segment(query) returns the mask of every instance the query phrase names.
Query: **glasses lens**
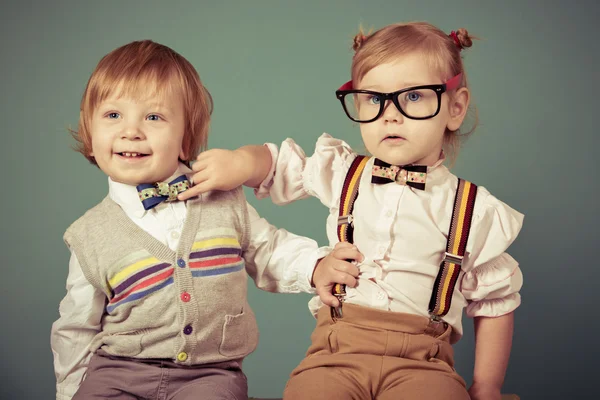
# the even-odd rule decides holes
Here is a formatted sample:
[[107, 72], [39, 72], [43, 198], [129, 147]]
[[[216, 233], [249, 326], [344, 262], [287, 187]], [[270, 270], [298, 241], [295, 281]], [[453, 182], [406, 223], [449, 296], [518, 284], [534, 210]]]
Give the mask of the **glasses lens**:
[[351, 93], [345, 95], [343, 99], [345, 108], [352, 119], [359, 122], [372, 120], [376, 117], [380, 109], [381, 98], [376, 95], [364, 93]]
[[432, 116], [436, 113], [438, 106], [438, 94], [432, 89], [417, 89], [401, 93], [398, 96], [398, 102], [407, 116], [414, 118], [423, 118]]

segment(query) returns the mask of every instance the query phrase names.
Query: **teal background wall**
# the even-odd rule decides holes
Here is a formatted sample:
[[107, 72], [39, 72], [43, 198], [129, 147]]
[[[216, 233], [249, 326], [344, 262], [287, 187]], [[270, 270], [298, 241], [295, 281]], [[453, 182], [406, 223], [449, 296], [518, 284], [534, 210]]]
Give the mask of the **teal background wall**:
[[[1, 215], [0, 345], [1, 399], [49, 399], [54, 397], [54, 379], [49, 339], [51, 323], [58, 317], [58, 303], [64, 295], [69, 254], [61, 239], [66, 227], [107, 193], [106, 177], [72, 149], [67, 127], [77, 125], [79, 100], [91, 71], [104, 54], [130, 41], [149, 38], [174, 48], [194, 64], [216, 101], [209, 147], [235, 148], [247, 143], [280, 142], [290, 135], [310, 153], [318, 136], [325, 131], [361, 148], [358, 129], [347, 120], [334, 96], [334, 90], [349, 78], [351, 40], [359, 25], [376, 28], [399, 21], [426, 20], [448, 31], [464, 26], [481, 39], [464, 56], [481, 124], [465, 146], [453, 170], [458, 175], [486, 186], [492, 193], [526, 215], [524, 229], [509, 251], [520, 262], [524, 274], [523, 305], [517, 310], [514, 346], [504, 390], [528, 399], [591, 398], [598, 370], [598, 270], [598, 126], [598, 2], [589, 1], [308, 1], [25, 1], [2, 1], [0, 8], [0, 154], [3, 188]], [[243, 364], [250, 381], [250, 395], [270, 397], [280, 396], [288, 375], [304, 355], [314, 323], [305, 306], [309, 296], [269, 294], [252, 287], [249, 295], [261, 329], [260, 346]], [[325, 243], [325, 209], [314, 198], [281, 208], [254, 198], [248, 190], [249, 200], [271, 223]], [[457, 369], [469, 382], [472, 376], [473, 354], [472, 320], [465, 320], [466, 337], [456, 346]]]

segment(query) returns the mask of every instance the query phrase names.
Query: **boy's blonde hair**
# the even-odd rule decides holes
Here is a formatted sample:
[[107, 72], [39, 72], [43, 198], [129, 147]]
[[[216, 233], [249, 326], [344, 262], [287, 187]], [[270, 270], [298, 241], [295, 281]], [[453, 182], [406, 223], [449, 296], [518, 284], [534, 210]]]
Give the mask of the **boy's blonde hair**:
[[187, 164], [196, 157], [199, 152], [206, 148], [212, 108], [212, 99], [208, 90], [204, 87], [196, 70], [186, 59], [169, 47], [147, 40], [130, 42], [110, 52], [101, 59], [89, 79], [81, 101], [78, 130], [71, 132], [76, 141], [76, 150], [81, 153], [93, 164], [98, 165], [92, 155], [92, 144], [90, 128], [92, 117], [97, 105], [112, 95], [137, 97], [141, 95], [160, 96], [169, 91], [180, 91], [183, 102], [185, 127], [182, 146], [185, 158], [182, 162]]
[[[410, 22], [389, 25], [373, 33], [365, 34], [362, 27], [354, 39], [353, 46], [355, 53], [353, 58], [351, 71], [352, 81], [356, 84], [373, 68], [381, 64], [398, 60], [403, 55], [418, 52], [424, 56], [430, 67], [438, 71], [444, 81], [449, 79], [462, 72], [462, 81], [459, 88], [468, 86], [460, 51], [471, 46], [473, 37], [469, 36], [467, 30], [462, 28], [449, 36], [438, 28], [426, 22]], [[472, 133], [477, 122], [476, 113], [473, 127], [467, 132], [454, 131], [446, 130], [444, 137], [444, 147], [452, 161], [456, 157], [460, 144], [460, 138], [465, 137]]]

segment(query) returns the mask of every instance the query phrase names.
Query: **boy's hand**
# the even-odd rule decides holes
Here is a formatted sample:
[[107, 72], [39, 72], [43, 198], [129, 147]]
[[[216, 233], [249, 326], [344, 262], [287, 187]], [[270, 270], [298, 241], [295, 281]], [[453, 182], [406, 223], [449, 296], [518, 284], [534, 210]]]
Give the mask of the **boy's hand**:
[[363, 261], [364, 257], [353, 244], [345, 242], [341, 242], [336, 245], [331, 253], [318, 261], [313, 274], [313, 283], [320, 298], [323, 303], [330, 306], [335, 307], [339, 306], [339, 301], [332, 293], [333, 286], [337, 283], [345, 284], [350, 287], [356, 287], [357, 279], [359, 275], [359, 269], [353, 264], [347, 260]]
[[179, 200], [185, 200], [211, 190], [231, 190], [245, 183], [251, 176], [252, 168], [251, 161], [243, 152], [221, 149], [212, 149], [203, 152], [197, 156], [197, 160], [192, 166], [194, 186], [177, 196]]

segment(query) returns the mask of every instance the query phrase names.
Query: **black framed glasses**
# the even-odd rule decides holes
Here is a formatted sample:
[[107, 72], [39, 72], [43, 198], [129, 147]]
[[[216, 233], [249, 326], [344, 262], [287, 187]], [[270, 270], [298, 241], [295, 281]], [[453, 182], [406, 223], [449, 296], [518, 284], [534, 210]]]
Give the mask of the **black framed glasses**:
[[458, 87], [461, 81], [462, 73], [460, 73], [443, 84], [424, 85], [406, 88], [392, 93], [383, 93], [374, 91], [353, 89], [351, 80], [346, 83], [336, 91], [336, 96], [340, 101], [345, 112], [351, 120], [361, 123], [368, 123], [376, 120], [384, 113], [386, 102], [391, 101], [402, 115], [410, 119], [421, 120], [435, 117], [440, 111], [442, 94]]

